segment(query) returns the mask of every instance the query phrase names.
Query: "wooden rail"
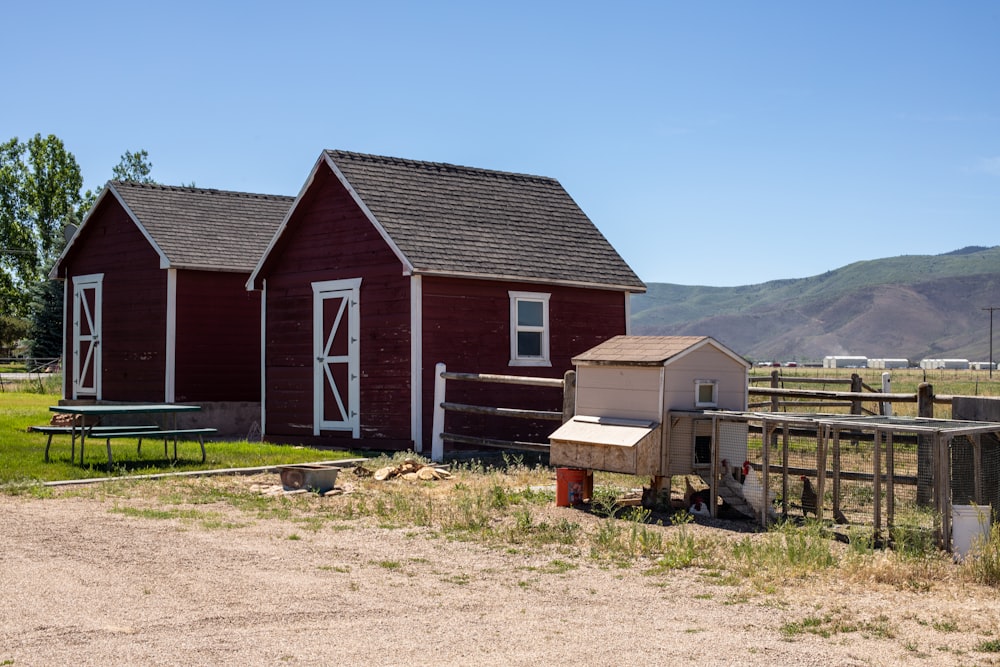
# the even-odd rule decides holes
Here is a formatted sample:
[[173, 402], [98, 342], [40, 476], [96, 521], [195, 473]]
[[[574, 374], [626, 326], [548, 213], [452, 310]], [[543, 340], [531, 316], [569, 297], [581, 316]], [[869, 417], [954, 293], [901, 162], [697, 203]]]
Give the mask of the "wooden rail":
[[[444, 363], [438, 363], [435, 368], [434, 407], [431, 459], [438, 462], [443, 459], [444, 442], [448, 442], [493, 448], [543, 452], [549, 451], [549, 444], [504, 440], [449, 433], [445, 432], [445, 412], [453, 412], [525, 419], [563, 422], [572, 417], [575, 404], [575, 371], [567, 371], [563, 379], [487, 374], [448, 372]], [[563, 391], [563, 412], [531, 410], [506, 407], [472, 405], [446, 401], [446, 384], [448, 380], [557, 388]]]

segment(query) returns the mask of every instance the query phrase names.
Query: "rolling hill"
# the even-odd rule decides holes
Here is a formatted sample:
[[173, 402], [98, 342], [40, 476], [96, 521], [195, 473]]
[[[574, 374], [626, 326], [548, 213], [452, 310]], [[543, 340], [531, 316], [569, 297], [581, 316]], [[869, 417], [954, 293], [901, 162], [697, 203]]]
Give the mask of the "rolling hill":
[[[914, 362], [926, 357], [954, 357], [980, 361], [989, 359], [989, 313], [981, 309], [1000, 305], [1000, 245], [991, 248], [971, 247], [938, 255], [912, 255], [858, 262], [816, 276], [737, 287], [714, 287], [651, 283], [646, 294], [632, 297], [632, 333], [648, 335], [709, 335], [752, 360], [819, 361], [826, 355], [862, 355], [872, 358], [907, 358]], [[1000, 330], [1000, 312], [994, 314], [994, 326]], [[994, 342], [994, 360], [1000, 355]]]

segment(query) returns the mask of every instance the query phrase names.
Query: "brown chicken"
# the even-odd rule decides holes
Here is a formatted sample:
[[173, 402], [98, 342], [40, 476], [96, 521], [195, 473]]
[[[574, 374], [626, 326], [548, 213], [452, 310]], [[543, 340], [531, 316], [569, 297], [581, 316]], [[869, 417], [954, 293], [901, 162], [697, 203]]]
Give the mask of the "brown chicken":
[[803, 486], [801, 496], [801, 507], [803, 512], [803, 516], [806, 517], [810, 511], [813, 515], [818, 517], [817, 508], [817, 495], [809, 479], [804, 475], [800, 476]]

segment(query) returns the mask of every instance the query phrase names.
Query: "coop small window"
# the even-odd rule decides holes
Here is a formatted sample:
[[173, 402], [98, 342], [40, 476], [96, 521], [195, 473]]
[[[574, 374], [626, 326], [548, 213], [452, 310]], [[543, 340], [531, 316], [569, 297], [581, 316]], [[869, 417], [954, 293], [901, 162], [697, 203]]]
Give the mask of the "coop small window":
[[549, 347], [549, 293], [544, 293], [510, 291], [510, 308], [511, 355], [510, 366], [550, 366]]
[[700, 408], [717, 407], [718, 403], [717, 384], [716, 380], [695, 380], [695, 407]]

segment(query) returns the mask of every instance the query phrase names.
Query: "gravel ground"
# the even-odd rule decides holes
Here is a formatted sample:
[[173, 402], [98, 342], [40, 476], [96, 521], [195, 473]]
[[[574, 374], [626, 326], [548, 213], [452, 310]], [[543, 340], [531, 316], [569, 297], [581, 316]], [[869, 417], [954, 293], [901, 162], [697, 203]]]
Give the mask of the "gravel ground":
[[[426, 529], [385, 529], [365, 520], [319, 523], [314, 529], [293, 518], [257, 518], [223, 503], [210, 506], [215, 522], [121, 511], [156, 505], [143, 496], [117, 497], [60, 492], [50, 499], [0, 495], [4, 516], [0, 558], [0, 665], [368, 665], [665, 665], [674, 662], [702, 665], [1000, 665], [1000, 653], [980, 650], [984, 641], [1000, 640], [1000, 603], [995, 591], [957, 582], [921, 591], [819, 580], [765, 594], [745, 595], [740, 587], [709, 583], [704, 572], [692, 568], [650, 577], [641, 565], [622, 569], [544, 549], [526, 552], [450, 540]], [[782, 628], [810, 617], [847, 619], [831, 633], [782, 633]], [[598, 519], [577, 510], [551, 507], [547, 514], [581, 522]], [[231, 484], [258, 484], [254, 478], [231, 478]], [[719, 528], [692, 525], [691, 530], [720, 532]]]

